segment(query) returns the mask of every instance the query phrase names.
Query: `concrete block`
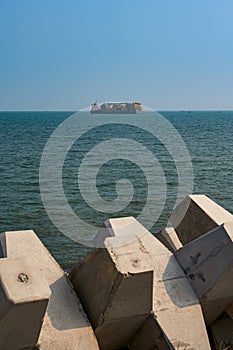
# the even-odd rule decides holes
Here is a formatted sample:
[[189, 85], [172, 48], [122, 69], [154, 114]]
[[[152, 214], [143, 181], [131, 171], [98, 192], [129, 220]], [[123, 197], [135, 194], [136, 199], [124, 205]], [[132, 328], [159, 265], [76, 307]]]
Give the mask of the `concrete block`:
[[9, 350], [30, 349], [34, 349], [37, 343], [51, 292], [39, 269], [35, 260], [26, 257], [17, 259], [4, 258], [0, 259], [0, 349]]
[[139, 316], [130, 317], [124, 319], [124, 326], [122, 322], [122, 319], [110, 321], [111, 322], [105, 322], [96, 329], [95, 333], [97, 337], [99, 343], [102, 349], [110, 350], [111, 349], [123, 349], [124, 345], [129, 343], [132, 337], [146, 320], [148, 317], [148, 315], [141, 315]]
[[173, 227], [169, 227], [167, 228], [166, 228], [157, 233], [155, 237], [168, 249], [173, 253], [182, 247], [182, 243], [180, 241], [174, 228]]
[[[164, 267], [164, 271], [160, 278], [154, 279], [154, 287], [153, 310], [157, 321], [160, 327], [167, 337], [174, 348], [175, 349], [180, 349], [182, 344], [191, 349], [210, 349], [209, 343], [201, 307], [195, 294], [188, 281], [179, 269], [178, 263], [173, 255]], [[175, 270], [175, 274], [171, 272]]]
[[215, 348], [223, 350], [232, 349], [233, 345], [233, 322], [232, 318], [224, 316], [214, 322], [210, 327], [210, 330], [215, 344]]
[[[144, 236], [147, 232], [146, 228], [142, 226], [139, 222], [132, 217], [123, 217], [116, 219], [110, 219], [104, 222], [104, 227], [99, 230], [96, 236], [93, 241], [94, 247], [99, 248], [105, 248], [106, 240], [108, 238], [115, 237], [114, 242], [114, 247], [123, 246], [139, 239]], [[114, 225], [114, 229], [112, 228]]]
[[130, 341], [127, 347], [131, 350], [152, 350], [150, 349], [157, 350], [169, 350], [174, 349], [173, 347], [163, 332], [158, 323], [156, 319], [155, 315], [152, 314], [145, 322], [141, 328], [136, 332], [134, 336]]
[[233, 303], [228, 306], [227, 307], [225, 310], [225, 311], [233, 320]]
[[[132, 253], [140, 250], [148, 257], [143, 261], [147, 263], [148, 268], [154, 269], [153, 280], [153, 305], [152, 310], [155, 316], [159, 326], [166, 338], [169, 339], [170, 344], [176, 349], [188, 348], [205, 350], [210, 349], [209, 343], [204, 321], [200, 304], [184, 273], [179, 264], [171, 252], [136, 220], [133, 218], [128, 218], [128, 225], [126, 225], [127, 218], [125, 218], [124, 226], [122, 226], [122, 231], [125, 227], [129, 228], [125, 231], [126, 236], [130, 231], [133, 237], [138, 231], [139, 238], [131, 243], [131, 249]], [[120, 262], [122, 258], [122, 253], [125, 248], [120, 246], [119, 241], [115, 248], [113, 239], [109, 238], [105, 240], [105, 245], [114, 250], [114, 254]], [[120, 222], [116, 219], [111, 219], [108, 224], [116, 235], [120, 240], [119, 229]], [[132, 262], [129, 257], [128, 265]], [[175, 324], [179, 324], [179, 327], [174, 327]], [[137, 247], [136, 242], [139, 243]]]
[[4, 257], [8, 256], [7, 255], [6, 248], [6, 241], [5, 236], [4, 234], [0, 234], [0, 246], [1, 258]]
[[[149, 316], [152, 309], [160, 328], [175, 349], [180, 349], [178, 344], [189, 344], [190, 348], [206, 350], [210, 349], [200, 304], [184, 273], [179, 264], [170, 251], [135, 219], [131, 217], [120, 219], [111, 219], [105, 224], [110, 233], [110, 237], [105, 238], [104, 245], [105, 249], [97, 249], [76, 266], [70, 274], [70, 279], [81, 300], [92, 323], [97, 337], [102, 349], [116, 349], [120, 346], [126, 345]], [[179, 324], [178, 329], [173, 326]]]
[[170, 220], [175, 229], [178, 236], [182, 244], [184, 245], [225, 222], [233, 221], [233, 215], [210, 199], [204, 195], [190, 195], [185, 198], [174, 210], [171, 216]]
[[69, 275], [69, 277], [75, 289], [94, 328], [99, 343], [102, 349], [117, 349], [126, 345], [133, 335], [136, 329], [140, 327], [148, 316], [152, 308], [152, 296], [153, 274], [151, 267], [150, 259], [147, 253], [140, 250], [140, 244], [135, 238], [128, 235], [127, 239], [123, 236], [123, 240], [127, 244], [122, 246], [121, 240], [114, 236], [106, 239], [105, 248], [100, 248], [95, 250], [82, 261], [76, 265]]
[[[142, 327], [135, 333], [134, 337], [130, 341], [128, 346], [130, 350], [152, 350], [150, 349], [157, 350], [172, 350], [176, 349], [183, 350], [194, 349], [199, 350], [204, 348], [200, 347], [200, 348], [195, 347], [195, 348], [188, 343], [183, 342], [178, 339], [173, 339], [171, 343], [166, 335], [159, 325], [156, 317], [152, 314], [146, 321]], [[188, 328], [188, 332], [196, 331], [196, 329]], [[180, 326], [172, 325], [175, 330]], [[187, 330], [182, 329], [184, 333]], [[204, 343], [200, 343], [201, 347]]]
[[0, 258], [3, 258], [4, 256], [2, 246], [0, 241]]
[[232, 303], [233, 299], [233, 245], [232, 241], [233, 233], [233, 221], [220, 226], [191, 242], [175, 253], [175, 257], [179, 262], [183, 269], [202, 306], [205, 320], [208, 325], [214, 322], [217, 318], [224, 310], [228, 306]]
[[40, 346], [40, 350], [95, 350], [99, 349], [99, 347], [90, 324], [74, 291], [63, 271], [47, 250], [33, 231], [23, 231], [7, 232], [0, 235], [0, 240], [5, 247], [4, 252], [7, 258], [23, 257], [25, 256], [30, 259], [34, 258], [38, 267], [51, 290], [51, 296], [45, 316], [38, 342]]

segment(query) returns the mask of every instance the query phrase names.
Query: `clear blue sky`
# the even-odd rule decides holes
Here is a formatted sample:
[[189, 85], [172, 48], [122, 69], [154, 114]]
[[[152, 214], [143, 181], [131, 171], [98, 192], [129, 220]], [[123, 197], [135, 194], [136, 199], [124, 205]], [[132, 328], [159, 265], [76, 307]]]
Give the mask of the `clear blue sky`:
[[77, 110], [85, 107], [94, 101], [123, 100], [140, 100], [143, 104], [158, 110], [173, 109], [233, 109], [233, 0], [73, 0], [0, 0], [0, 110]]

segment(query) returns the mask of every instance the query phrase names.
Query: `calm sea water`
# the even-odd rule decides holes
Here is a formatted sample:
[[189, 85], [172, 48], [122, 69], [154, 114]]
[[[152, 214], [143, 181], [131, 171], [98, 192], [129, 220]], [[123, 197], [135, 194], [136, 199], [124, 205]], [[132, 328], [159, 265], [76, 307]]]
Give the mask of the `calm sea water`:
[[[39, 185], [39, 172], [40, 162], [44, 147], [53, 132], [73, 112], [0, 112], [0, 138], [1, 142], [0, 155], [0, 182], [1, 204], [0, 218], [1, 232], [13, 230], [33, 229], [38, 235], [63, 268], [68, 269], [91, 249], [71, 240], [62, 233], [57, 228], [49, 218], [42, 202]], [[228, 210], [233, 212], [233, 119], [233, 111], [196, 112], [160, 112], [173, 125], [182, 137], [191, 156], [194, 178], [194, 184], [193, 193], [205, 194]], [[131, 203], [119, 212], [111, 214], [95, 210], [82, 199], [77, 182], [79, 167], [86, 151], [111, 137], [115, 136], [115, 126], [102, 127], [81, 137], [79, 141], [73, 144], [65, 160], [63, 172], [63, 187], [69, 203], [73, 210], [85, 221], [91, 224], [100, 226], [108, 217], [132, 215], [137, 216], [144, 207], [147, 195], [145, 174], [131, 160], [113, 159], [102, 165], [97, 175], [97, 185], [100, 195], [107, 201], [116, 199], [115, 183], [123, 178], [127, 178], [133, 185], [134, 191]], [[178, 189], [178, 178], [176, 168], [169, 154], [161, 143], [152, 139], [148, 133], [119, 125], [117, 132], [117, 136], [139, 142], [156, 154], [166, 178], [167, 190], [166, 206], [152, 230], [155, 234], [167, 221], [175, 202]]]

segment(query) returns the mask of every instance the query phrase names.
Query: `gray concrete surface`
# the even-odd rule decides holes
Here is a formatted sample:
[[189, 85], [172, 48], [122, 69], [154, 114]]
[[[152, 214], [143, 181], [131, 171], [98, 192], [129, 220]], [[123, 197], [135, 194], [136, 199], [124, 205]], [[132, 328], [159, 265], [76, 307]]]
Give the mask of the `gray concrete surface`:
[[[140, 243], [134, 236], [126, 235], [120, 236], [112, 236], [105, 240], [105, 248], [100, 248], [95, 250], [73, 268], [69, 277], [84, 307], [93, 326], [100, 345], [102, 350], [117, 349], [128, 344], [135, 332], [145, 321], [152, 308], [152, 299], [153, 273], [148, 255], [141, 249]], [[134, 233], [141, 234], [137, 229]], [[120, 221], [123, 222], [127, 224], [124, 219]], [[143, 227], [143, 234], [145, 230]]]
[[174, 228], [172, 227], [168, 227], [163, 229], [154, 236], [168, 249], [173, 253], [182, 247], [182, 243], [181, 243], [177, 234]]
[[[4, 256], [8, 258], [22, 257], [26, 257], [30, 259], [35, 259], [37, 267], [43, 276], [51, 291], [51, 295], [39, 338], [40, 350], [97, 350], [99, 347], [89, 322], [75, 293], [63, 271], [33, 231], [30, 230], [26, 231], [21, 231], [7, 232], [0, 235], [0, 239], [3, 249]], [[7, 348], [3, 350], [9, 350]]]
[[23, 257], [14, 259], [8, 258], [4, 258], [0, 259], [0, 350], [34, 349], [37, 343], [51, 292], [34, 258]]
[[[226, 341], [233, 330], [232, 322], [233, 310], [233, 215], [203, 195], [190, 195], [173, 212], [171, 220], [175, 228], [166, 228], [155, 237], [133, 217], [111, 219], [105, 222], [105, 227], [99, 231], [94, 241], [97, 247], [104, 247], [96, 249], [74, 267], [68, 278], [32, 230], [0, 233], [0, 350], [33, 350], [37, 342], [41, 350], [118, 350], [127, 345], [130, 350], [172, 349], [181, 350], [210, 350], [206, 328], [207, 324], [218, 349], [222, 338]], [[82, 304], [92, 324], [94, 333], [83, 309]]]
[[180, 240], [183, 245], [184, 245], [225, 222], [233, 221], [233, 215], [213, 201], [205, 195], [189, 195], [175, 208], [171, 216], [170, 220], [175, 229]]
[[210, 327], [210, 330], [212, 334], [216, 349], [227, 350], [231, 350], [233, 346], [233, 322], [232, 318], [228, 317], [224, 314], [220, 319], [216, 320]]
[[[206, 350], [210, 348], [200, 304], [184, 273], [177, 261], [169, 250], [134, 218], [112, 219], [105, 223], [110, 232], [110, 237], [105, 238], [104, 245], [106, 249], [98, 249], [94, 251], [75, 267], [71, 273], [70, 278], [85, 308], [94, 328], [102, 349], [115, 349], [127, 344], [144, 324], [152, 310], [163, 335], [170, 341], [174, 349], [180, 349], [181, 344], [185, 344], [186, 348]], [[91, 283], [95, 285], [95, 289], [91, 288]], [[179, 327], [173, 326], [179, 323]]]
[[166, 337], [159, 325], [156, 319], [155, 315], [151, 314], [149, 317], [138, 331], [136, 332], [134, 336], [129, 343], [128, 346], [130, 350], [165, 350], [169, 350], [174, 349], [174, 348]]
[[202, 306], [205, 320], [208, 326], [215, 321], [225, 309], [228, 306], [233, 302], [233, 245], [232, 241], [233, 233], [233, 222], [230, 223], [227, 223], [216, 228], [195, 240], [189, 243], [175, 253], [176, 260], [178, 260], [184, 271]]

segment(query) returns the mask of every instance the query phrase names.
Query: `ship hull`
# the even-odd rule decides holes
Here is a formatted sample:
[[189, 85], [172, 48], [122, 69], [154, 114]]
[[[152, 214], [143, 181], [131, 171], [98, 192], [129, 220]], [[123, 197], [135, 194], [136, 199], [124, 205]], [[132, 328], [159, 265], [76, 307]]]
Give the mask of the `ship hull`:
[[142, 113], [142, 108], [141, 103], [137, 102], [130, 103], [128, 102], [110, 102], [99, 105], [97, 103], [92, 104], [92, 108], [90, 112], [93, 114], [138, 114]]
[[90, 111], [91, 114], [140, 114], [143, 112], [137, 111], [104, 111], [98, 110], [96, 111]]

